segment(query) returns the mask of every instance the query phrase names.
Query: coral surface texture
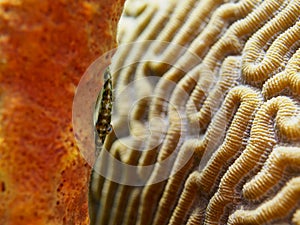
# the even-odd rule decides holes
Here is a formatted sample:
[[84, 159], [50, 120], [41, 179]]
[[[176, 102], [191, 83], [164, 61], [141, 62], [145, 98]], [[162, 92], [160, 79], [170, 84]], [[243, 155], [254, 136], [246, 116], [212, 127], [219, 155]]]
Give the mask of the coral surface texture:
[[[111, 225], [121, 224], [134, 225], [227, 224], [231, 225], [246, 224], [300, 224], [300, 0], [138, 0], [128, 0], [118, 26], [117, 39], [119, 46], [112, 60], [111, 68], [114, 91], [114, 100], [112, 121], [113, 131], [107, 136], [95, 169], [101, 171], [100, 175], [94, 174], [91, 183], [91, 212], [92, 224]], [[104, 156], [105, 152], [109, 152], [110, 158]]]

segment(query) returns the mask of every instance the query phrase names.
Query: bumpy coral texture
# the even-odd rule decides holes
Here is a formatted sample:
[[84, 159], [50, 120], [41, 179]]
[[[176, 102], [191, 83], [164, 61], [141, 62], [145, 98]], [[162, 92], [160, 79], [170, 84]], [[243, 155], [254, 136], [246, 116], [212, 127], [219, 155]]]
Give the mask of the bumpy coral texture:
[[[300, 1], [277, 0], [242, 0], [238, 1], [206, 0], [166, 1], [128, 0], [119, 25], [118, 40], [121, 44], [138, 41], [152, 40], [162, 41], [120, 48], [113, 59], [112, 70], [116, 96], [115, 111], [113, 122], [115, 133], [110, 135], [106, 141], [105, 146], [116, 159], [130, 165], [144, 166], [163, 161], [170, 156], [171, 162], [167, 168], [156, 163], [148, 177], [139, 170], [136, 174], [139, 180], [147, 179], [146, 186], [137, 187], [119, 184], [101, 176], [94, 177], [92, 193], [100, 204], [96, 217], [96, 224], [141, 224], [145, 225], [184, 224], [299, 224], [300, 200], [300, 48]], [[145, 82], [141, 85], [135, 85], [131, 98], [138, 100], [128, 107], [129, 101], [118, 101], [118, 96], [132, 81], [156, 75], [156, 82]], [[117, 173], [121, 181], [129, 175], [124, 171], [119, 171], [108, 163], [99, 161], [107, 167], [107, 175]], [[166, 122], [165, 129], [158, 129], [153, 119]], [[167, 179], [156, 183], [152, 182], [162, 174], [171, 174]], [[146, 129], [151, 129], [151, 135], [141, 138], [136, 134], [142, 134]], [[157, 137], [162, 137], [162, 142], [154, 147]], [[173, 45], [165, 46], [170, 41]], [[178, 50], [177, 45], [184, 46]], [[170, 81], [176, 84], [170, 86]], [[174, 106], [179, 113], [174, 112]]]
[[123, 7], [123, 1], [47, 0], [0, 0], [0, 7], [0, 224], [17, 225], [28, 224], [32, 225], [39, 224], [89, 224], [88, 212], [87, 191], [90, 168], [80, 154], [76, 145], [72, 129], [72, 102], [76, 86], [85, 70], [92, 61], [104, 52], [115, 46], [116, 27]]

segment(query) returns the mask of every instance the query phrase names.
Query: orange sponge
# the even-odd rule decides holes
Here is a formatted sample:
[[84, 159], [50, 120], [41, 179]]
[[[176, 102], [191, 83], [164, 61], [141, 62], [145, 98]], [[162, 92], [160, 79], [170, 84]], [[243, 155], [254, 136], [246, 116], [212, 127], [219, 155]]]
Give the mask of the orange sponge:
[[92, 61], [103, 53], [116, 45], [115, 36], [117, 23], [123, 7], [124, 0], [107, 1], [86, 0], [1, 0], [0, 5], [0, 224], [56, 224], [89, 224], [88, 213], [87, 190], [90, 168], [81, 155], [76, 146], [72, 128], [72, 102], [75, 90], [81, 76]]

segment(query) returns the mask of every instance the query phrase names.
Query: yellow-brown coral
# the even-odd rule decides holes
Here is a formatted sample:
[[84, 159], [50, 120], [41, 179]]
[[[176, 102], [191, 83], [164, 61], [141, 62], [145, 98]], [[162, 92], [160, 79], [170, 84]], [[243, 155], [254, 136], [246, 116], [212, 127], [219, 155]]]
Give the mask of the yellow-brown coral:
[[[112, 163], [99, 159], [98, 165], [105, 163], [108, 172], [94, 180], [93, 195], [102, 203], [97, 213], [97, 224], [262, 224], [299, 224], [299, 212], [300, 202], [299, 189], [300, 103], [299, 93], [300, 1], [279, 0], [201, 1], [142, 1], [128, 0], [119, 25], [118, 40], [120, 45], [132, 42], [140, 42], [145, 44], [125, 45], [118, 50], [112, 61], [113, 80], [116, 91], [116, 111], [113, 122], [115, 133], [109, 136], [105, 144], [111, 155], [123, 163], [138, 167], [134, 178], [145, 181], [146, 186], [135, 187], [123, 182], [130, 177], [127, 171], [119, 171]], [[145, 79], [142, 84], [133, 86], [135, 92], [132, 98], [137, 101], [130, 107], [130, 98], [121, 96], [127, 86], [140, 79]], [[149, 127], [151, 123], [151, 134], [142, 140], [135, 134], [144, 133]], [[105, 179], [105, 175], [117, 174], [120, 179], [120, 184], [115, 180]], [[165, 129], [158, 129], [159, 125], [153, 121], [166, 121]], [[144, 173], [143, 167], [153, 165], [150, 173]], [[146, 78], [153, 76], [158, 77], [154, 82], [148, 82]], [[170, 159], [168, 166], [163, 166], [166, 159]], [[156, 180], [161, 176], [167, 176], [165, 180]], [[124, 128], [130, 120], [130, 127]], [[156, 142], [162, 136], [162, 143]], [[141, 42], [154, 39], [154, 42]]]

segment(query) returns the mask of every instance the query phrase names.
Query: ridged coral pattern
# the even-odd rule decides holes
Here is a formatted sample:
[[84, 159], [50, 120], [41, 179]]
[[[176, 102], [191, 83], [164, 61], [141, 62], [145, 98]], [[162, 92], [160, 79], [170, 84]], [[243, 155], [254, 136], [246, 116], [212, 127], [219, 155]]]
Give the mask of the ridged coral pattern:
[[[94, 210], [92, 223], [104, 225], [127, 224], [155, 225], [174, 224], [300, 224], [300, 59], [300, 0], [294, 0], [244, 0], [236, 1], [204, 0], [166, 1], [128, 0], [119, 25], [118, 38], [120, 46], [125, 43], [155, 40], [155, 42], [142, 44], [135, 48], [129, 45], [119, 49], [114, 57], [111, 67], [116, 96], [124, 90], [132, 81], [151, 76], [157, 76], [157, 82], [133, 86], [136, 99], [144, 99], [133, 106], [128, 117], [128, 101], [116, 99], [113, 123], [115, 132], [106, 139], [105, 146], [114, 157], [126, 164], [144, 166], [156, 163], [150, 174], [144, 174], [140, 169], [136, 175], [139, 179], [146, 179], [146, 185], [139, 187], [119, 184], [101, 176], [94, 176], [92, 194], [101, 207], [93, 206]], [[153, 118], [168, 122], [166, 130], [156, 129], [155, 123], [151, 129], [152, 134], [141, 140], [136, 135], [145, 131]], [[107, 174], [113, 174], [117, 171], [108, 161], [98, 161], [95, 166], [105, 166]], [[167, 169], [159, 164], [172, 155], [171, 165]], [[153, 181], [162, 174], [170, 175], [168, 179], [158, 182]], [[123, 171], [119, 176], [121, 180], [126, 180], [127, 172]], [[161, 145], [155, 145], [157, 137], [163, 137]], [[173, 45], [185, 46], [184, 50], [178, 51]], [[153, 57], [151, 62], [145, 60], [149, 54]], [[171, 42], [172, 45], [161, 45], [162, 42]], [[168, 80], [177, 83], [173, 87]], [[187, 98], [181, 91], [187, 92]], [[131, 127], [126, 123], [130, 120]]]

